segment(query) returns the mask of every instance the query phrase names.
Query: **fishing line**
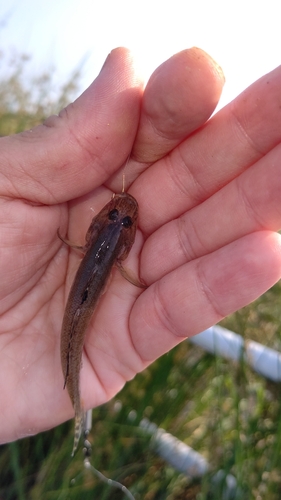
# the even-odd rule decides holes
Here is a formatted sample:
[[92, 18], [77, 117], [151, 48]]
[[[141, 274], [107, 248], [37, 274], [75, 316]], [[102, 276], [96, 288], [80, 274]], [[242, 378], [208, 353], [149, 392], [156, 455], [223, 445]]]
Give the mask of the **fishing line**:
[[[135, 500], [135, 498], [129, 490], [123, 485], [119, 482], [108, 478], [99, 471], [91, 464], [90, 460], [92, 453], [92, 446], [89, 440], [88, 441], [88, 436], [91, 430], [92, 424], [92, 411], [91, 409], [86, 412], [84, 426], [85, 426], [84, 435], [84, 445], [83, 449], [84, 459], [83, 463], [86, 470], [90, 470], [98, 479], [106, 484], [111, 487], [121, 490], [127, 498], [131, 500]], [[75, 477], [71, 482], [73, 486], [75, 483]], [[79, 474], [76, 479], [81, 475]]]

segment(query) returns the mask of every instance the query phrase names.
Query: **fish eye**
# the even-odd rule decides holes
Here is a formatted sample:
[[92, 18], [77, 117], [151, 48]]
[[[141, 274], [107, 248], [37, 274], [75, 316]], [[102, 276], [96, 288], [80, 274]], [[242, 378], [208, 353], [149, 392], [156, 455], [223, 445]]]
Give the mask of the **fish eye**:
[[119, 213], [117, 209], [114, 209], [110, 211], [108, 215], [108, 219], [114, 221], [116, 221], [118, 217]]
[[125, 216], [122, 220], [122, 225], [126, 228], [128, 228], [132, 226], [133, 222], [131, 217], [129, 216]]

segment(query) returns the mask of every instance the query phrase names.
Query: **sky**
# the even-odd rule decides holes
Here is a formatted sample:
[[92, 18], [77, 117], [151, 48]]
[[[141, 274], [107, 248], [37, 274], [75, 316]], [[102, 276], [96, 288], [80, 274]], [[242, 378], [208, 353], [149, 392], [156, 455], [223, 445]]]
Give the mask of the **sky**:
[[[222, 67], [226, 78], [226, 83], [221, 102], [220, 107], [230, 101], [252, 82], [279, 65], [281, 56], [281, 45], [279, 3], [275, 0], [262, 1], [258, 0], [169, 0], [98, 0], [0, 0], [0, 51], [6, 55], [14, 52], [28, 54], [32, 57], [27, 69], [31, 74], [37, 75], [47, 70], [52, 71], [57, 82], [65, 82], [76, 68], [81, 68], [81, 90], [87, 87], [97, 75], [107, 55], [113, 47], [126, 46], [132, 50], [146, 80], [156, 67], [177, 51], [194, 46], [200, 47], [210, 54]], [[3, 62], [0, 66], [0, 78], [8, 69]]]

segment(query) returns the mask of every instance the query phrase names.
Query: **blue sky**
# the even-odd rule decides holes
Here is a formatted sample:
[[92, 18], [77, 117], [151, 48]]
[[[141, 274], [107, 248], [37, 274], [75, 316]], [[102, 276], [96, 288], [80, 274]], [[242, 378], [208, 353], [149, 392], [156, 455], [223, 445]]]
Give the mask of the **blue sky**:
[[[6, 54], [12, 50], [30, 54], [32, 58], [29, 68], [30, 73], [38, 73], [56, 68], [56, 81], [65, 81], [72, 71], [83, 62], [81, 86], [85, 88], [97, 74], [105, 58], [112, 48], [122, 45], [132, 49], [146, 78], [150, 75], [154, 68], [177, 51], [196, 45], [208, 52], [222, 67], [226, 76], [226, 84], [222, 100], [222, 104], [232, 99], [248, 85], [265, 73], [279, 65], [281, 49], [279, 4], [274, 0], [261, 1], [245, 0], [228, 1], [224, 0], [143, 0], [138, 2], [132, 0], [57, 0], [48, 2], [44, 0], [0, 0], [0, 50]], [[0, 71], [4, 72], [8, 69], [2, 64]]]

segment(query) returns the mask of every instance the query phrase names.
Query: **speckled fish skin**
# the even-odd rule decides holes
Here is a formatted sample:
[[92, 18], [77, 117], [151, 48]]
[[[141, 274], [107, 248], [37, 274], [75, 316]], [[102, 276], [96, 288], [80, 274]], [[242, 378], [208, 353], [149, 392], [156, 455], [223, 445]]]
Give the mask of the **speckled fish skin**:
[[115, 196], [93, 219], [86, 235], [86, 244], [82, 249], [85, 253], [77, 272], [68, 297], [63, 320], [61, 335], [61, 361], [64, 378], [64, 385], [67, 389], [75, 412], [75, 433], [72, 457], [76, 451], [84, 422], [84, 414], [80, 394], [80, 375], [82, 355], [85, 336], [91, 317], [110, 275], [114, 264], [118, 264], [126, 258], [134, 242], [137, 225], [138, 211], [137, 200], [127, 193], [122, 193]]

